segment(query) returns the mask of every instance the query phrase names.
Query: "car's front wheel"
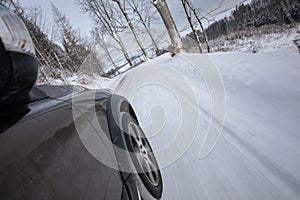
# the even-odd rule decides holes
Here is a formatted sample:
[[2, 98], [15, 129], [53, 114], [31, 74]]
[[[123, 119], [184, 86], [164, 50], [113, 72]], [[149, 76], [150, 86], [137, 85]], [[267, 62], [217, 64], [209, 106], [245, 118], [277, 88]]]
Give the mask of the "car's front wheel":
[[133, 174], [135, 180], [137, 184], [138, 190], [142, 199], [151, 200], [156, 199], [160, 199], [162, 194], [162, 179], [160, 171], [155, 157], [149, 142], [140, 126], [132, 116], [128, 113], [122, 113], [122, 128], [126, 143], [128, 149], [130, 153], [131, 159], [137, 173]]
[[107, 106], [107, 113], [108, 121], [112, 143], [114, 144], [115, 155], [117, 160], [122, 178], [125, 186], [124, 195], [129, 197], [127, 199], [135, 199], [154, 200], [161, 199], [162, 195], [163, 186], [161, 174], [156, 160], [150, 144], [138, 122], [132, 108], [126, 99], [117, 95], [112, 95], [109, 99]]

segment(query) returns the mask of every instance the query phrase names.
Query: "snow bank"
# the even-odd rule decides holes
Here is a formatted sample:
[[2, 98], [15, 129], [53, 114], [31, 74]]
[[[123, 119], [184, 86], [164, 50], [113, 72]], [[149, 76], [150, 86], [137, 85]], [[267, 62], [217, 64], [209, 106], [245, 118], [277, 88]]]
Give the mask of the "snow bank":
[[[190, 126], [184, 130], [187, 135], [191, 132], [193, 126], [197, 123], [196, 136], [189, 148], [184, 152], [180, 158], [162, 170], [164, 185], [164, 199], [284, 199], [299, 199], [300, 175], [299, 171], [300, 165], [299, 141], [300, 97], [300, 55], [289, 51], [277, 51], [273, 52], [256, 54], [244, 53], [181, 54], [172, 57], [167, 54], [142, 65], [112, 80], [111, 88], [130, 99], [137, 113], [138, 117], [152, 144], [153, 148], [157, 151], [174, 140], [183, 120], [190, 120]], [[208, 70], [213, 67], [217, 67], [223, 81], [226, 94], [226, 119], [221, 137], [214, 149], [205, 159], [199, 160], [199, 151], [205, 135], [211, 123], [219, 120], [211, 117], [211, 97], [207, 85], [210, 77], [201, 77], [195, 70], [195, 65]], [[174, 93], [185, 97], [181, 102], [190, 108], [189, 113], [184, 113]], [[181, 80], [187, 81], [193, 90], [192, 94], [182, 90]], [[168, 152], [163, 156], [158, 154], [158, 160], [161, 166], [166, 158], [173, 156], [172, 152]], [[201, 118], [195, 122], [193, 111], [199, 111]], [[161, 85], [170, 82], [171, 90]], [[140, 85], [146, 80], [153, 80], [148, 84]], [[180, 77], [174, 75], [170, 70], [175, 70]], [[212, 62], [203, 63], [208, 57]], [[177, 144], [180, 150], [183, 140]], [[162, 106], [164, 110], [159, 110], [157, 106]], [[193, 94], [198, 98], [193, 98]]]

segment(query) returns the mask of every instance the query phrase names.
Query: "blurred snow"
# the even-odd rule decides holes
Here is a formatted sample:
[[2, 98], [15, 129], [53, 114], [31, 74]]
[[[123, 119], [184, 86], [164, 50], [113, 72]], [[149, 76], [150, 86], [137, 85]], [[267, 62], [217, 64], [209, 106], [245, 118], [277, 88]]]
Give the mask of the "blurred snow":
[[[237, 53], [233, 52], [205, 54], [177, 54], [174, 58], [167, 54], [139, 66], [110, 80], [98, 77], [87, 85], [91, 88], [98, 88], [107, 87], [131, 100], [141, 124], [150, 138], [154, 151], [166, 145], [172, 140], [180, 126], [180, 117], [184, 114], [173, 93], [179, 95], [184, 94], [185, 98], [182, 102], [191, 109], [199, 111], [201, 118], [198, 122], [190, 115], [189, 121], [198, 125], [196, 137], [189, 149], [175, 162], [162, 169], [164, 185], [163, 199], [261, 199], [290, 199], [297, 200], [300, 196], [300, 137], [299, 133], [300, 127], [300, 88], [300, 54], [284, 50], [265, 53]], [[199, 150], [204, 137], [212, 121], [217, 119], [211, 118], [211, 97], [205, 79], [210, 77], [201, 77], [194, 66], [206, 68], [217, 67], [224, 83], [227, 98], [226, 105], [226, 119], [221, 137], [214, 149], [205, 159], [199, 160]], [[164, 76], [170, 70], [175, 70], [181, 77], [189, 83], [197, 98], [193, 98], [192, 94], [188, 94], [181, 90], [180, 81], [171, 74], [168, 78]], [[168, 81], [174, 88], [170, 91], [160, 85]], [[164, 107], [163, 112], [159, 111], [153, 113], [153, 109], [159, 105]], [[149, 125], [158, 131], [155, 136], [150, 131]], [[141, 85], [144, 80], [152, 80], [151, 84]], [[211, 59], [208, 65], [204, 65], [204, 60]], [[163, 157], [159, 156], [158, 162], [163, 163]], [[187, 128], [186, 133], [192, 130]]]

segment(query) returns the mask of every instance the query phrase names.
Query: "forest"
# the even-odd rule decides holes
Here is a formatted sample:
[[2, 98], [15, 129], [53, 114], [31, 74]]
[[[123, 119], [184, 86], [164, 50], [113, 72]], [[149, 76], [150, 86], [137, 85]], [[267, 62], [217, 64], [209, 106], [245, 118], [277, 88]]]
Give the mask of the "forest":
[[238, 6], [232, 11], [231, 16], [226, 17], [211, 24], [206, 30], [209, 39], [213, 39], [225, 34], [236, 31], [246, 29], [250, 27], [261, 27], [261, 26], [274, 24], [279, 25], [288, 24], [292, 24], [299, 21], [300, 13], [299, 14], [300, 5], [298, 0], [290, 0], [284, 1], [283, 7], [280, 0], [254, 0], [249, 4], [242, 4]]

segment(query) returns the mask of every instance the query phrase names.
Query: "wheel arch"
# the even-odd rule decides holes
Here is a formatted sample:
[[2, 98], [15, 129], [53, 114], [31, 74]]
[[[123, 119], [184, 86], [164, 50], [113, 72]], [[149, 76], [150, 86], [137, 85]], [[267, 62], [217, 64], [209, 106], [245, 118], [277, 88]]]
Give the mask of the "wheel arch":
[[[107, 105], [107, 109], [113, 111], [113, 110], [121, 112], [128, 112], [138, 123], [138, 119], [136, 114], [132, 106], [126, 98], [117, 94], [113, 94], [108, 98]], [[114, 109], [113, 106], [116, 106], [117, 108], [118, 109]], [[107, 119], [109, 120], [113, 120], [114, 119]], [[108, 116], [108, 118], [112, 117], [110, 116]]]

